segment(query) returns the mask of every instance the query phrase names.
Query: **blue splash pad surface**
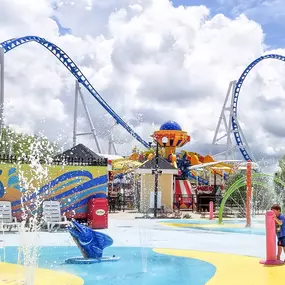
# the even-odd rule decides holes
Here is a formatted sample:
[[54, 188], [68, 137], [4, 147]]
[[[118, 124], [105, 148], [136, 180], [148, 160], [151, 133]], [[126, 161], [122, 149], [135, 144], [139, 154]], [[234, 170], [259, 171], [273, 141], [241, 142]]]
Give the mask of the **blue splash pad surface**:
[[[120, 260], [116, 262], [105, 262], [94, 264], [65, 264], [65, 259], [81, 255], [77, 247], [42, 247], [40, 250], [39, 267], [68, 272], [81, 277], [84, 281], [84, 285], [92, 285], [96, 284], [105, 285], [157, 285], [180, 284], [186, 284], [205, 285], [211, 278], [215, 274], [216, 270], [215, 266], [209, 263], [194, 259], [164, 255], [156, 253], [149, 248], [123, 247], [112, 247], [108, 248], [104, 251], [104, 255], [115, 255], [120, 257]], [[17, 247], [6, 247], [6, 262], [17, 263]], [[142, 250], [144, 255], [148, 257], [147, 262], [147, 272], [143, 272], [142, 261]]]
[[[185, 227], [181, 226], [181, 228], [186, 229], [194, 229], [206, 231], [217, 232], [236, 233], [243, 234], [264, 235], [266, 234], [265, 229], [264, 221], [260, 220], [254, 220], [252, 221], [253, 225], [250, 229], [245, 227], [246, 221], [242, 219], [240, 220], [223, 220], [223, 221], [222, 225], [218, 227], [207, 227], [204, 225], [211, 225], [215, 224], [219, 225], [217, 220], [196, 220], [186, 219], [178, 220], [172, 219], [174, 220], [163, 220], [159, 223], [164, 223], [177, 224], [177, 225], [182, 224], [188, 224], [195, 225], [190, 227]], [[230, 224], [240, 224], [245, 226], [243, 227], [236, 228], [234, 227], [230, 227]], [[199, 225], [203, 225], [203, 227], [199, 227]], [[258, 225], [257, 229], [254, 225]], [[225, 225], [225, 227], [221, 226]]]

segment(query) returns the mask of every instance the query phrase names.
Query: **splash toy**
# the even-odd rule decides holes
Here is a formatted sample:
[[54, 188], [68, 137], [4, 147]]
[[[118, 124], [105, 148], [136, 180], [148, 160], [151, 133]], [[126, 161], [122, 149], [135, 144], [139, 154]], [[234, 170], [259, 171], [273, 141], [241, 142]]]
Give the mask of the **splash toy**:
[[110, 256], [103, 256], [103, 251], [105, 247], [112, 246], [113, 242], [112, 238], [107, 235], [100, 232], [95, 231], [86, 226], [82, 225], [77, 222], [73, 220], [72, 225], [68, 230], [76, 244], [82, 253], [83, 257], [77, 257], [66, 259], [64, 263], [75, 264], [88, 264], [104, 262], [111, 261], [117, 261], [121, 258], [114, 256], [116, 255]]
[[266, 214], [266, 260], [264, 260], [260, 261], [260, 264], [267, 265], [282, 265], [284, 262], [280, 260], [277, 260], [276, 253], [276, 228], [273, 211], [268, 211]]

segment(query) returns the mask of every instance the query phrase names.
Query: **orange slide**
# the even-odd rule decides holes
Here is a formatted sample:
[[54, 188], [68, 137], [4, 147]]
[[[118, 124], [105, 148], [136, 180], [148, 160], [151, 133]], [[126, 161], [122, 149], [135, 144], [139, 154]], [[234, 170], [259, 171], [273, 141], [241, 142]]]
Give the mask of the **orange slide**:
[[[203, 156], [197, 153], [191, 152], [186, 152], [187, 158], [191, 163], [191, 165], [207, 164], [208, 163], [216, 162], [213, 158], [213, 157], [209, 155]], [[227, 172], [230, 173], [232, 172], [232, 166], [228, 164], [220, 162], [215, 163], [217, 164], [213, 164], [213, 166], [208, 166], [211, 170], [213, 173], [214, 171], [218, 174], [222, 176], [222, 171], [216, 169], [222, 169], [222, 170]]]

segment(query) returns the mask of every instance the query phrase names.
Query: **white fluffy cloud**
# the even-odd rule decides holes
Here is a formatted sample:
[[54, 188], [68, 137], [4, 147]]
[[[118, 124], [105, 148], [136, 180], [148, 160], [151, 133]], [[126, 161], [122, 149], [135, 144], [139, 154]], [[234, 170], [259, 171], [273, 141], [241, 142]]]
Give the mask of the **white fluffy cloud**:
[[[27, 35], [39, 35], [57, 44], [73, 59], [93, 85], [118, 114], [131, 124], [145, 140], [150, 140], [150, 134], [165, 121], [171, 119], [177, 121], [192, 136], [192, 143], [188, 146], [203, 153], [208, 152], [228, 86], [229, 81], [237, 79], [248, 64], [257, 57], [265, 53], [274, 52], [285, 55], [285, 50], [272, 50], [264, 45], [264, 36], [261, 26], [241, 15], [232, 20], [221, 14], [212, 15], [206, 6], [189, 7], [174, 7], [168, 0], [81, 0], [65, 1], [29, 0], [20, 1], [2, 0], [0, 4], [0, 41]], [[19, 125], [29, 132], [43, 131], [53, 140], [60, 136], [71, 143], [72, 137], [74, 79], [59, 61], [40, 46], [30, 43], [8, 53], [5, 57], [5, 71], [6, 123]], [[285, 153], [283, 140], [285, 133], [284, 122], [285, 88], [285, 67], [283, 63], [272, 60], [260, 63], [250, 74], [243, 87], [240, 98], [238, 116], [249, 144], [257, 156], [277, 157]], [[103, 109], [87, 92], [83, 91], [97, 129], [101, 136], [106, 136], [113, 122]], [[131, 145], [139, 145], [121, 127], [115, 127], [115, 137], [121, 141], [124, 137], [127, 143], [118, 147], [122, 152], [130, 150]], [[58, 29], [51, 16], [56, 16], [62, 25], [72, 30], [72, 35], [59, 36]], [[81, 108], [80, 130], [87, 131], [88, 125]], [[81, 141], [96, 149], [91, 138], [84, 137]], [[107, 145], [107, 138], [101, 138], [102, 145]]]

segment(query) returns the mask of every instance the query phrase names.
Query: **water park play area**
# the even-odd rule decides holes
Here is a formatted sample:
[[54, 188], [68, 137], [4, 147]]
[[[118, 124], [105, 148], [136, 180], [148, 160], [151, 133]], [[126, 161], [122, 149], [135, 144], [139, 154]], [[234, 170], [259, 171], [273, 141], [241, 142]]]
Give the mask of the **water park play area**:
[[[258, 262], [265, 257], [265, 233], [243, 232], [245, 221], [240, 221], [240, 232], [234, 227], [229, 226], [227, 232], [222, 230], [213, 231], [208, 228], [177, 227], [169, 224], [174, 221], [164, 221], [140, 219], [135, 219], [133, 213], [122, 213], [115, 215], [110, 215], [109, 229], [101, 231], [114, 238], [114, 244], [103, 252], [105, 256], [120, 256], [120, 261], [105, 262], [90, 264], [65, 264], [66, 259], [82, 255], [69, 234], [63, 232], [51, 233], [43, 232], [37, 233], [37, 244], [40, 248], [39, 253], [38, 268], [35, 275], [35, 284], [78, 284], [115, 284], [119, 282], [125, 284], [165, 284], [169, 282], [176, 282], [188, 284], [273, 284], [285, 277], [284, 266], [265, 267]], [[1, 284], [11, 284], [7, 281], [23, 279], [23, 269], [12, 266], [18, 262], [18, 254], [19, 236], [14, 234], [8, 234], [4, 236], [6, 247], [6, 263], [1, 265]], [[204, 220], [192, 220], [193, 224], [211, 225], [215, 224]], [[263, 221], [256, 221], [257, 225]]]
[[[95, 133], [91, 131], [98, 151], [94, 151], [81, 144], [76, 143], [76, 126], [74, 133], [73, 147], [47, 159], [39, 159], [37, 148], [29, 158], [3, 154], [0, 158], [0, 284], [49, 285], [90, 285], [137, 284], [162, 285], [172, 283], [203, 285], [231, 284], [236, 285], [271, 285], [285, 281], [284, 259], [277, 259], [276, 226], [270, 206], [277, 202], [283, 205], [284, 182], [279, 178], [263, 172], [255, 161], [238, 122], [237, 113], [238, 97], [243, 83], [250, 70], [263, 59], [275, 59], [284, 61], [284, 56], [267, 55], [254, 60], [245, 70], [237, 81], [230, 83], [224, 107], [230, 101], [230, 124], [226, 124], [226, 137], [229, 142], [233, 136], [241, 159], [232, 159], [228, 156], [233, 152], [232, 143], [227, 144], [225, 159], [217, 159], [214, 155], [191, 152], [191, 136], [175, 121], [164, 121], [151, 135], [152, 139], [150, 143], [141, 138], [104, 100], [76, 65], [63, 50], [43, 38], [29, 36], [5, 41], [0, 44], [1, 88], [0, 104], [4, 104], [4, 54], [26, 43], [33, 42], [41, 45], [58, 58], [76, 79], [76, 96], [81, 95], [79, 85], [85, 88], [114, 119], [116, 123], [134, 137], [143, 147], [134, 147], [127, 156], [103, 155]], [[219, 126], [226, 121], [222, 112], [213, 142], [219, 141]], [[279, 192], [269, 191], [275, 183], [280, 186]], [[89, 118], [90, 128], [94, 131], [93, 121]], [[4, 110], [0, 109], [1, 127]], [[88, 116], [88, 107], [84, 106]], [[115, 148], [110, 141], [110, 148]]]

